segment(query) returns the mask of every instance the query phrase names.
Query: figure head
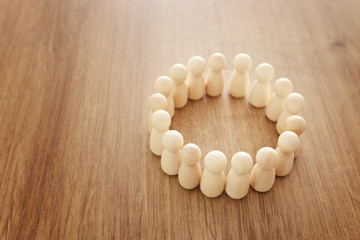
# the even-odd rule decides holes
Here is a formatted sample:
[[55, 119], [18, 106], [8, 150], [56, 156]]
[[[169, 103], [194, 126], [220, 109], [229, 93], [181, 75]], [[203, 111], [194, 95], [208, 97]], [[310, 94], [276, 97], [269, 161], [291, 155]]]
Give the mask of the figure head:
[[278, 157], [278, 153], [273, 148], [267, 147], [263, 147], [257, 152], [256, 156], [256, 160], [260, 167], [264, 169], [270, 169], [275, 168], [275, 166], [277, 162]]
[[190, 72], [195, 76], [200, 76], [205, 71], [206, 67], [206, 60], [199, 56], [195, 56], [189, 59], [187, 66], [188, 66], [189, 73]]
[[166, 131], [169, 129], [171, 122], [171, 117], [169, 113], [167, 111], [163, 110], [158, 110], [154, 112], [151, 117], [151, 123], [154, 129], [161, 132]]
[[199, 162], [200, 162], [201, 158], [201, 151], [199, 147], [195, 144], [193, 143], [189, 143], [184, 146], [181, 151], [181, 158], [183, 162], [189, 165], [194, 165]]
[[160, 76], [160, 77], [156, 79], [155, 84], [155, 91], [158, 93], [160, 93], [167, 97], [169, 95], [172, 93], [174, 86], [174, 84], [170, 77], [164, 76]]
[[295, 133], [299, 136], [304, 133], [304, 132], [306, 128], [306, 122], [303, 117], [302, 117], [298, 115], [294, 115], [288, 118], [287, 117], [286, 124], [286, 128], [285, 126], [286, 131], [291, 131]]
[[236, 70], [238, 72], [242, 74], [243, 74], [249, 71], [252, 65], [252, 60], [250, 56], [244, 53], [240, 54], [239, 54], [235, 57], [233, 62], [233, 66]]
[[184, 143], [184, 140], [182, 134], [175, 130], [170, 130], [165, 133], [162, 139], [163, 146], [168, 150], [172, 152], [176, 152], [180, 150], [182, 147]]
[[293, 90], [293, 85], [291, 81], [289, 79], [285, 78], [279, 78], [274, 84], [274, 91], [277, 96], [281, 98], [286, 98]]
[[301, 94], [297, 93], [290, 93], [286, 98], [284, 105], [287, 111], [292, 114], [297, 114], [302, 111], [305, 105], [305, 100], [303, 96]]
[[172, 80], [177, 84], [179, 84], [183, 83], [186, 79], [188, 72], [186, 67], [182, 64], [175, 64], [170, 68], [169, 73], [169, 75]]
[[151, 111], [155, 112], [154, 111], [162, 109], [165, 109], [167, 105], [167, 100], [165, 96], [163, 94], [159, 93], [154, 93], [149, 99], [149, 106], [151, 110]]
[[275, 71], [272, 65], [271, 65], [267, 63], [261, 63], [256, 67], [255, 72], [256, 79], [260, 82], [264, 83], [269, 82], [273, 79]]
[[225, 155], [225, 154], [220, 151], [215, 150], [210, 152], [205, 156], [204, 160], [205, 168], [209, 171], [213, 173], [219, 173], [225, 169], [227, 164], [227, 159]]
[[226, 64], [227, 64], [226, 59], [224, 55], [220, 53], [213, 53], [209, 59], [209, 66], [213, 71], [217, 72], [221, 71], [225, 68]]
[[243, 174], [247, 173], [252, 169], [253, 165], [253, 160], [251, 156], [248, 153], [244, 152], [237, 152], [237, 153], [233, 155], [231, 162], [232, 168], [237, 174]]
[[296, 150], [299, 146], [300, 142], [298, 136], [293, 132], [289, 131], [285, 131], [279, 136], [278, 141], [278, 146], [282, 152], [287, 153], [295, 152]]

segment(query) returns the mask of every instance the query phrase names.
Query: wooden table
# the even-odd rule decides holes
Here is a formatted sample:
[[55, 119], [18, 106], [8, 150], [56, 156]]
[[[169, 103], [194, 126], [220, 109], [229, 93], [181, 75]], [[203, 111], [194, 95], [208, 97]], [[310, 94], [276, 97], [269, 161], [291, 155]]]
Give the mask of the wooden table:
[[[0, 235], [0, 239], [227, 239], [360, 239], [360, 2], [355, 0], [337, 1], [290, 1], [284, 0], [262, 1], [186, 1], [56, 0], [0, 0]], [[154, 92], [153, 82], [159, 76], [168, 74], [168, 69], [175, 63], [186, 63], [191, 56], [199, 55], [207, 59], [216, 51], [222, 52], [229, 61], [224, 75], [228, 84], [234, 56], [242, 52], [250, 54], [253, 61], [250, 77], [254, 82], [254, 68], [260, 63], [269, 61], [276, 69], [275, 78], [284, 77], [291, 79], [297, 92], [303, 94], [307, 103], [303, 115], [308, 124], [301, 153], [288, 176], [276, 179], [273, 189], [266, 193], [258, 193], [252, 189], [243, 200], [232, 200], [225, 193], [214, 199], [207, 198], [197, 189], [190, 191], [181, 188], [176, 177], [169, 177], [160, 170], [160, 159], [149, 151], [147, 126], [148, 98]], [[186, 143], [193, 142], [199, 145], [203, 156], [214, 148], [223, 151], [228, 159], [227, 174], [232, 155], [238, 151], [248, 151], [254, 158], [257, 150], [264, 146], [276, 147], [278, 136], [273, 123], [266, 119], [263, 109], [254, 109], [244, 100], [232, 99], [225, 90], [221, 97], [189, 102], [185, 108], [176, 111], [171, 128], [179, 130], [183, 135]]]

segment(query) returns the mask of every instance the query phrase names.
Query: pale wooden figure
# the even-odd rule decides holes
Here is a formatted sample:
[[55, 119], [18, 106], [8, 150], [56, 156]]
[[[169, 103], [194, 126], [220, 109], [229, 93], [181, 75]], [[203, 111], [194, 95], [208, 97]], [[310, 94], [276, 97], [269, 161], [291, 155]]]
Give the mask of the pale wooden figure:
[[210, 58], [208, 63], [209, 63], [210, 70], [209, 70], [205, 81], [206, 87], [205, 85], [207, 95], [214, 97], [221, 95], [224, 88], [224, 75], [223, 70], [227, 64], [226, 59], [224, 55], [220, 53], [214, 53]]
[[293, 166], [294, 158], [294, 153], [295, 151], [298, 147], [300, 142], [298, 136], [293, 132], [289, 131], [285, 131], [279, 136], [278, 141], [278, 146], [276, 150], [278, 154], [278, 158], [277, 163], [275, 168], [275, 172], [276, 176], [286, 176], [291, 170]]
[[203, 194], [208, 197], [216, 197], [222, 194], [224, 190], [225, 186], [225, 180], [226, 180], [224, 171], [227, 164], [227, 159], [224, 153], [220, 151], [215, 150], [210, 152], [206, 155], [204, 160], [205, 168], [203, 172], [200, 184], [200, 188]]
[[287, 131], [291, 131], [297, 134], [299, 138], [300, 141], [299, 146], [295, 152], [294, 153], [294, 158], [296, 158], [299, 154], [302, 144], [302, 139], [301, 135], [305, 132], [306, 126], [306, 122], [303, 117], [302, 117], [298, 115], [296, 115], [289, 117], [286, 121], [285, 130]]
[[148, 130], [150, 134], [152, 129], [151, 121], [151, 117], [153, 113], [157, 110], [161, 110], [159, 109], [165, 110], [167, 105], [167, 101], [166, 97], [162, 94], [158, 93], [154, 93], [149, 99], [149, 105], [150, 111], [148, 115]]
[[234, 69], [230, 78], [229, 91], [230, 95], [236, 98], [240, 98], [246, 96], [249, 86], [249, 71], [251, 67], [252, 63], [251, 57], [249, 55], [242, 53], [243, 54], [239, 54], [234, 58], [233, 65]]
[[163, 149], [164, 149], [162, 141], [163, 136], [169, 129], [169, 127], [171, 123], [171, 118], [168, 112], [164, 110], [158, 110], [153, 113], [153, 114], [151, 118], [151, 123], [153, 127], [153, 128], [150, 135], [150, 143], [149, 143], [151, 151], [156, 155], [161, 156]]
[[256, 163], [252, 170], [250, 174], [250, 184], [256, 191], [261, 192], [265, 192], [270, 190], [274, 184], [275, 180], [275, 168], [277, 161], [278, 157], [278, 153], [272, 148], [268, 147], [263, 147], [257, 152], [256, 157]]
[[203, 76], [204, 75], [202, 75], [206, 68], [206, 62], [203, 58], [198, 56], [194, 56], [189, 60], [187, 65], [189, 73], [187, 77], [186, 82], [188, 89], [188, 98], [192, 100], [198, 100], [202, 98], [204, 96], [205, 92], [205, 80]]
[[174, 130], [170, 130], [165, 133], [162, 139], [162, 144], [163, 142], [164, 149], [161, 156], [161, 167], [164, 172], [169, 175], [177, 175], [178, 173], [181, 161], [181, 148], [183, 147], [184, 141], [183, 136], [178, 131]]
[[271, 97], [269, 102], [266, 107], [266, 115], [269, 120], [276, 122], [278, 119], [281, 113], [284, 108], [284, 103], [286, 98], [293, 90], [293, 85], [291, 81], [289, 79], [285, 78], [279, 78], [274, 84], [274, 92]]
[[266, 106], [270, 99], [271, 95], [271, 80], [273, 79], [274, 75], [274, 70], [273, 66], [267, 63], [263, 63], [259, 65], [258, 65], [255, 71], [256, 80], [255, 81], [252, 85], [249, 94], [249, 101], [254, 107], [261, 108]]
[[200, 163], [201, 157], [201, 150], [196, 144], [190, 143], [184, 146], [181, 151], [181, 159], [182, 161], [180, 165], [178, 176], [178, 180], [181, 186], [186, 189], [193, 189], [197, 187], [200, 183], [201, 177], [201, 167]]
[[298, 93], [292, 93], [287, 96], [287, 97], [284, 104], [284, 108], [280, 115], [276, 125], [277, 132], [280, 134], [285, 131], [285, 128], [286, 120], [290, 117], [294, 115], [298, 115], [303, 109], [305, 105], [305, 101], [302, 95]]
[[174, 88], [174, 84], [170, 77], [164, 76], [160, 76], [155, 82], [155, 91], [164, 95], [167, 99], [167, 106], [165, 110], [169, 113], [171, 117], [173, 117], [175, 112], [174, 101], [172, 94]]
[[175, 64], [170, 68], [169, 73], [170, 78], [173, 80], [174, 84], [173, 96], [175, 108], [180, 108], [184, 107], [187, 103], [188, 99], [188, 90], [186, 85], [185, 82], [188, 72], [186, 67], [182, 64]]
[[253, 159], [248, 153], [244, 152], [237, 152], [232, 158], [231, 162], [232, 168], [227, 176], [226, 182], [226, 186], [225, 191], [231, 198], [236, 199], [240, 199], [246, 196], [248, 192], [249, 188], [249, 183], [250, 179], [249, 174], [253, 166]]

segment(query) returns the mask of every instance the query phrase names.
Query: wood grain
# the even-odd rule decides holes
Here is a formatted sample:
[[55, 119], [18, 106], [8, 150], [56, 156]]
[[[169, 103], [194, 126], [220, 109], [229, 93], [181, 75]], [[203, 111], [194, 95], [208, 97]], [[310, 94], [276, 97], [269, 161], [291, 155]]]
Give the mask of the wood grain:
[[[0, 221], [0, 239], [267, 239], [360, 239], [360, 26], [360, 2], [355, 0], [333, 1], [319, 0], [289, 1], [285, 0], [255, 1], [206, 1], [54, 0], [0, 0]], [[199, 189], [188, 191], [180, 187], [176, 177], [169, 177], [161, 171], [159, 158], [152, 155], [148, 147], [147, 118], [148, 110], [147, 99], [154, 92], [153, 83], [158, 76], [166, 74], [173, 63], [186, 63], [191, 56], [200, 55], [207, 59], [212, 53], [221, 51], [229, 59], [225, 73], [227, 84], [232, 70], [231, 63], [236, 53], [245, 52], [251, 55], [255, 66], [262, 62], [270, 62], [276, 68], [276, 78], [287, 77], [292, 80], [296, 91], [304, 95], [307, 102], [303, 115], [308, 124], [301, 153], [289, 175], [283, 178], [277, 178], [273, 190], [262, 195], [251, 189], [246, 199], [232, 200], [225, 194], [215, 199], [209, 199], [202, 195]], [[264, 146], [276, 147], [277, 138], [275, 125], [267, 120], [263, 109], [254, 109], [243, 100], [234, 100], [225, 91], [222, 96], [189, 103], [185, 108], [176, 111], [171, 128], [179, 130], [184, 136], [185, 142], [196, 142], [202, 150], [203, 156], [209, 151], [216, 149], [223, 151], [229, 159], [237, 151], [247, 151], [254, 157], [257, 150]], [[253, 67], [250, 76], [254, 80]]]

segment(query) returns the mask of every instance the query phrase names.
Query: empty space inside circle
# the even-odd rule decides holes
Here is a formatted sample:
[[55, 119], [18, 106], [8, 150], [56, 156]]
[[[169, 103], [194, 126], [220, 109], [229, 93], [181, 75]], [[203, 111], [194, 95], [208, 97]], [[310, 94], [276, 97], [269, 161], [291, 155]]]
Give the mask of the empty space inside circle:
[[248, 152], [252, 157], [255, 164], [255, 153], [261, 148], [266, 146], [276, 148], [278, 136], [275, 123], [266, 118], [265, 112], [265, 108], [256, 108], [250, 105], [245, 98], [234, 98], [224, 92], [221, 96], [215, 98], [207, 96], [200, 100], [196, 101], [189, 101], [185, 107], [181, 109], [177, 109], [170, 128], [178, 131], [184, 136], [185, 144], [194, 143], [198, 145], [202, 152], [202, 167], [204, 155], [213, 150], [218, 150], [224, 152], [228, 160], [227, 169], [231, 169], [231, 158], [236, 152], [243, 151]]

